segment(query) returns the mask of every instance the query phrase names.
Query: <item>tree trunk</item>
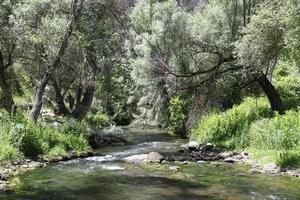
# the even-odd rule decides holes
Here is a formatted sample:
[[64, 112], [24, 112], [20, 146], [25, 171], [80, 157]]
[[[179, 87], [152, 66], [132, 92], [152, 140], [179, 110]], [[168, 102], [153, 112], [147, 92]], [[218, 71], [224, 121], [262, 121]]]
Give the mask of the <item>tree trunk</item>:
[[267, 75], [262, 75], [261, 77], [257, 79], [257, 81], [267, 96], [269, 101], [271, 105], [272, 110], [275, 111], [279, 112], [279, 114], [284, 114], [285, 112], [285, 110], [283, 102], [277, 90], [268, 79], [266, 76]]
[[94, 84], [92, 84], [87, 87], [82, 100], [79, 105], [74, 111], [72, 114], [72, 115], [75, 119], [82, 120], [87, 114], [91, 106], [93, 100], [94, 94], [96, 89]]
[[42, 99], [44, 95], [46, 86], [51, 78], [52, 74], [55, 69], [59, 67], [62, 58], [69, 44], [69, 39], [75, 28], [79, 19], [84, 1], [84, 0], [80, 1], [79, 5], [77, 5], [78, 0], [74, 0], [73, 11], [73, 16], [69, 24], [68, 28], [56, 57], [53, 61], [49, 66], [45, 73], [44, 77], [41, 80], [36, 92], [35, 97], [33, 108], [30, 114], [30, 118], [35, 122], [36, 122], [40, 114], [40, 112], [42, 108]]
[[34, 101], [33, 107], [30, 114], [30, 118], [35, 122], [36, 122], [40, 114], [40, 113], [42, 106], [42, 101], [45, 91], [45, 89], [51, 77], [51, 76], [48, 72], [41, 81], [38, 87], [37, 88]]
[[10, 86], [7, 81], [6, 76], [5, 78], [5, 73], [2, 69], [0, 72], [0, 86], [3, 93], [3, 107], [10, 113], [11, 113], [13, 109], [14, 103], [12, 92]]
[[0, 86], [3, 93], [3, 107], [10, 113], [12, 112], [14, 103], [13, 97], [10, 85], [8, 84], [7, 77], [5, 73], [6, 69], [10, 66], [12, 65], [12, 52], [9, 53], [9, 58], [7, 64], [4, 64], [4, 60], [3, 55], [1, 49], [0, 52]]
[[58, 109], [58, 114], [61, 115], [66, 116], [70, 115], [70, 113], [65, 104], [64, 99], [61, 93], [61, 89], [58, 85], [56, 81], [55, 77], [52, 77], [53, 86], [55, 91], [56, 96], [55, 99]]

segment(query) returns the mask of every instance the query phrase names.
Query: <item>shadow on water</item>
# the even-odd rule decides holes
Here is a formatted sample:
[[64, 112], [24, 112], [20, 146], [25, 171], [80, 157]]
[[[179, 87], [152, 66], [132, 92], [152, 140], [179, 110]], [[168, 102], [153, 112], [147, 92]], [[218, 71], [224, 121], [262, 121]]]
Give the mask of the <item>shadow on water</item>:
[[[196, 193], [192, 191], [206, 188], [207, 186], [191, 183], [187, 181], [171, 179], [166, 177], [149, 177], [135, 176], [135, 177], [124, 175], [115, 175], [111, 176], [107, 175], [99, 177], [91, 176], [77, 179], [77, 181], [82, 184], [74, 186], [72, 182], [68, 185], [56, 187], [52, 187], [47, 184], [40, 185], [36, 188], [27, 188], [27, 190], [22, 190], [16, 194], [6, 196], [5, 199], [10, 200], [38, 199], [39, 200], [79, 200], [83, 199], [88, 200], [102, 199], [107, 200], [116, 200], [121, 199], [136, 200], [146, 200], [150, 199], [165, 200], [173, 200], [212, 199], [216, 199], [211, 196]], [[27, 187], [23, 185], [24, 189]]]

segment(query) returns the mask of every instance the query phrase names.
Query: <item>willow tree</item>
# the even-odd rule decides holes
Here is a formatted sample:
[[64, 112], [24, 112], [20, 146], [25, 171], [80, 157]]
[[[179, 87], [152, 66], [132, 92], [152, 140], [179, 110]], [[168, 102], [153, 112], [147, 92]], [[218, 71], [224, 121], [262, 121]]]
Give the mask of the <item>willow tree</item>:
[[[177, 89], [189, 89], [199, 87], [205, 83], [214, 82], [228, 74], [235, 73], [242, 77], [241, 81], [245, 84], [251, 85], [255, 82], [259, 84], [269, 100], [273, 110], [284, 114], [284, 106], [279, 93], [276, 88], [269, 79], [272, 75], [273, 70], [284, 49], [288, 44], [284, 42], [286, 24], [284, 19], [291, 18], [291, 16], [286, 16], [283, 8], [288, 5], [299, 8], [299, 4], [295, 1], [256, 1], [256, 4], [251, 4], [244, 5], [245, 1], [227, 0], [229, 1], [212, 1], [204, 10], [196, 9], [191, 13], [178, 6], [176, 0], [170, 0], [161, 2], [144, 0], [138, 3], [132, 14], [134, 24], [136, 25], [138, 36], [145, 46], [144, 50], [137, 49], [138, 57], [134, 60], [147, 65], [138, 67], [146, 69], [156, 73], [156, 77], [167, 77], [172, 82], [180, 83]], [[249, 13], [249, 20], [245, 20], [245, 12], [246, 6], [256, 6], [248, 9], [257, 11]], [[179, 84], [171, 84], [175, 87]]]

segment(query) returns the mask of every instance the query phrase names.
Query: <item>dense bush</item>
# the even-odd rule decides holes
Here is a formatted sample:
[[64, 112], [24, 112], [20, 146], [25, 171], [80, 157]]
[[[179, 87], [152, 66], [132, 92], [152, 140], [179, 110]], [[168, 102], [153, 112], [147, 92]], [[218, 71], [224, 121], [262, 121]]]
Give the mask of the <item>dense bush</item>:
[[187, 135], [186, 134], [185, 127], [186, 117], [186, 113], [184, 109], [185, 105], [185, 102], [181, 97], [177, 96], [170, 99], [167, 116], [166, 123], [169, 133], [176, 135], [183, 136]]
[[204, 117], [199, 121], [198, 125], [192, 132], [191, 139], [196, 140], [203, 143], [211, 142], [221, 147], [232, 149], [245, 146], [244, 135], [246, 134], [251, 123], [259, 119], [272, 116], [272, 113], [270, 109], [268, 101], [264, 98], [255, 99], [253, 98], [247, 98], [241, 105], [235, 106], [231, 109], [225, 112], [219, 113], [218, 112], [212, 113]]
[[273, 118], [260, 120], [252, 124], [249, 130], [248, 138], [249, 142], [249, 147], [255, 149], [259, 148], [261, 150], [274, 150], [280, 153], [277, 155], [277, 163], [284, 167], [294, 165], [300, 165], [300, 112], [294, 111], [288, 111], [284, 116], [277, 115]]
[[113, 121], [118, 125], [125, 126], [130, 124], [134, 118], [133, 117], [131, 113], [124, 111], [122, 111], [118, 113], [114, 116]]
[[0, 133], [1, 138], [2, 138], [0, 150], [0, 162], [5, 162], [15, 160], [23, 156], [33, 158], [35, 158], [40, 155], [47, 155], [64, 154], [68, 151], [74, 150], [77, 151], [88, 151], [90, 148], [85, 133], [79, 134], [77, 130], [75, 133], [69, 129], [66, 128], [67, 132], [62, 132], [62, 131], [49, 126], [44, 125], [40, 123], [34, 123], [27, 119], [27, 117], [21, 113], [17, 113], [17, 117], [13, 118], [8, 118], [6, 117], [2, 119]]
[[61, 132], [73, 135], [82, 136], [88, 136], [90, 129], [88, 125], [84, 120], [83, 122], [73, 119], [66, 119], [62, 121], [62, 126], [58, 128]]
[[107, 126], [109, 121], [110, 121], [109, 116], [108, 116], [105, 114], [94, 114], [92, 115], [88, 115], [85, 120], [89, 125], [95, 128], [100, 128], [104, 126]]
[[18, 149], [16, 148], [11, 144], [6, 141], [4, 141], [0, 143], [0, 162], [5, 162], [3, 163], [15, 161], [16, 160], [20, 158], [20, 153]]
[[282, 115], [277, 115], [270, 119], [263, 119], [256, 122], [252, 124], [249, 130], [249, 142], [251, 147], [257, 147], [262, 148], [267, 150], [271, 149], [278, 150], [292, 150], [300, 146], [300, 113], [295, 111], [288, 111], [285, 115], [281, 116]]
[[276, 72], [276, 81], [275, 81], [278, 88], [278, 90], [284, 102], [285, 106], [287, 109], [291, 109], [296, 108], [300, 106], [300, 81], [299, 77], [300, 75], [299, 68], [295, 67], [293, 63], [282, 63], [278, 68]]

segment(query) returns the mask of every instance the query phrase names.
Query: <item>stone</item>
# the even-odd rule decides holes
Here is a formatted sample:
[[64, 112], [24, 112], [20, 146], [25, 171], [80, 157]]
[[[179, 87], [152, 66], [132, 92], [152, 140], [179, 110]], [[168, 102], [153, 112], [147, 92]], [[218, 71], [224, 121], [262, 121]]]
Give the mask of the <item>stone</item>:
[[124, 158], [125, 161], [131, 163], [138, 163], [142, 162], [155, 163], [161, 163], [163, 161], [164, 157], [160, 154], [156, 152], [152, 152], [148, 154], [143, 154], [135, 155]]
[[199, 150], [200, 146], [201, 145], [197, 142], [195, 141], [191, 141], [187, 144], [181, 145], [181, 148], [186, 151], [195, 151]]
[[231, 157], [224, 159], [224, 162], [231, 163], [235, 163], [237, 161]]
[[143, 161], [147, 158], [148, 154], [141, 154], [139, 155], [135, 155], [124, 158], [125, 161], [131, 163], [138, 163]]
[[203, 148], [202, 146], [202, 151], [205, 152], [211, 151], [214, 147], [214, 145], [210, 143], [207, 143]]
[[0, 181], [0, 192], [7, 192], [9, 190], [8, 183], [7, 181]]
[[184, 161], [180, 163], [183, 165], [186, 165], [190, 163], [188, 161]]
[[5, 174], [0, 172], [0, 180], [3, 181], [7, 181], [8, 179], [8, 178]]
[[169, 169], [172, 173], [178, 172], [180, 168], [181, 167], [175, 166], [170, 166]]
[[269, 163], [271, 164], [264, 165], [262, 168], [263, 171], [267, 173], [270, 173], [275, 174], [280, 172], [280, 167], [278, 166], [274, 163]]
[[161, 162], [164, 158], [162, 155], [156, 152], [152, 152], [148, 154], [146, 158], [147, 159], [144, 159], [145, 162], [156, 163], [161, 163]]
[[231, 157], [234, 155], [233, 152], [223, 152], [218, 155], [220, 156], [224, 159]]
[[209, 162], [202, 160], [197, 161], [198, 164], [207, 164]]

